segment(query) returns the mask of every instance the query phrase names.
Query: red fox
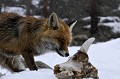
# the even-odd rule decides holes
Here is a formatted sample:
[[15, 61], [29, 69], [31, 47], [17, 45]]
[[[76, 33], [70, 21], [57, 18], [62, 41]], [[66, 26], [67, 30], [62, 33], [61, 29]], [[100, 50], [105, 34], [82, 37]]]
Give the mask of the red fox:
[[28, 16], [24, 17], [14, 13], [2, 13], [0, 16], [0, 63], [2, 66], [7, 68], [14, 72], [19, 72], [24, 70], [23, 64], [22, 64], [20, 59], [19, 61], [20, 55], [24, 58], [24, 59], [27, 65], [30, 70], [38, 70], [34, 60], [34, 54], [36, 54], [40, 55], [45, 53], [46, 49], [48, 50], [52, 50], [56, 51], [59, 55], [65, 57], [69, 56], [68, 46], [71, 41], [71, 31], [73, 26], [75, 25], [76, 21], [70, 25], [67, 25], [65, 22], [58, 18], [58, 16], [53, 12], [49, 17], [48, 19], [44, 19], [36, 18]]

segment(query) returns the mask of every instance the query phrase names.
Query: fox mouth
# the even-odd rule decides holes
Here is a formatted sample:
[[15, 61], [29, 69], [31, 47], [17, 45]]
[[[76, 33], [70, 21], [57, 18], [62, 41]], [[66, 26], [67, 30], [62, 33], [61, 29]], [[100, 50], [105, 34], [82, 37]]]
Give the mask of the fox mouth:
[[64, 57], [63, 54], [62, 55], [58, 48], [55, 48], [56, 52], [61, 56]]
[[61, 56], [64, 57], [68, 57], [69, 55], [69, 53], [68, 53], [63, 50], [60, 51], [58, 48], [55, 48], [56, 52]]

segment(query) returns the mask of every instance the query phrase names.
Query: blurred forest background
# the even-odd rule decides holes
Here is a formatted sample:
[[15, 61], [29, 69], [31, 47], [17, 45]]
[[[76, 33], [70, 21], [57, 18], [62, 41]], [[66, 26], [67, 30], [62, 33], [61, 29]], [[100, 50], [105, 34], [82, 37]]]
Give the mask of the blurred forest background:
[[53, 11], [56, 12], [59, 17], [69, 23], [70, 22], [77, 20], [78, 21], [74, 28], [73, 29], [73, 39], [71, 45], [81, 45], [84, 41], [90, 37], [93, 37], [97, 38], [96, 42], [102, 42], [107, 41], [111, 39], [120, 37], [120, 0], [0, 0], [0, 13], [5, 12], [13, 12], [17, 13], [21, 15], [32, 16], [34, 16], [38, 18], [48, 18], [49, 16]]

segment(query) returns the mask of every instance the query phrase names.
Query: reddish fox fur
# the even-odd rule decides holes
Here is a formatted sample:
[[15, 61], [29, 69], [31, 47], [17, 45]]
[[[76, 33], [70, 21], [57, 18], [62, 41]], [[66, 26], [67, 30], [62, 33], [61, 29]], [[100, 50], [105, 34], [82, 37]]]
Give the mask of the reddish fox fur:
[[24, 70], [24, 68], [19, 58], [21, 54], [30, 70], [37, 70], [36, 64], [35, 64], [33, 55], [36, 54], [40, 55], [45, 53], [46, 48], [47, 49], [51, 50], [55, 50], [59, 55], [64, 56], [64, 57], [69, 55], [68, 50], [68, 46], [71, 41], [71, 31], [69, 26], [64, 22], [57, 17], [56, 13], [52, 13], [49, 18], [50, 19], [40, 19], [32, 17], [26, 17], [20, 16], [14, 13], [4, 13], [0, 15], [0, 63], [2, 66], [7, 68], [11, 70], [11, 71], [18, 72]]

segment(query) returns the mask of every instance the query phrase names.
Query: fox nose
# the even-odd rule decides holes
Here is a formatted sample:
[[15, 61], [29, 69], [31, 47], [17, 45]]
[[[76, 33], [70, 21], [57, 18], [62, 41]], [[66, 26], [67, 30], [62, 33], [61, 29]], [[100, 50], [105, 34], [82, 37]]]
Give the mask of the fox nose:
[[69, 55], [69, 53], [67, 53], [66, 52], [65, 57], [68, 57]]

